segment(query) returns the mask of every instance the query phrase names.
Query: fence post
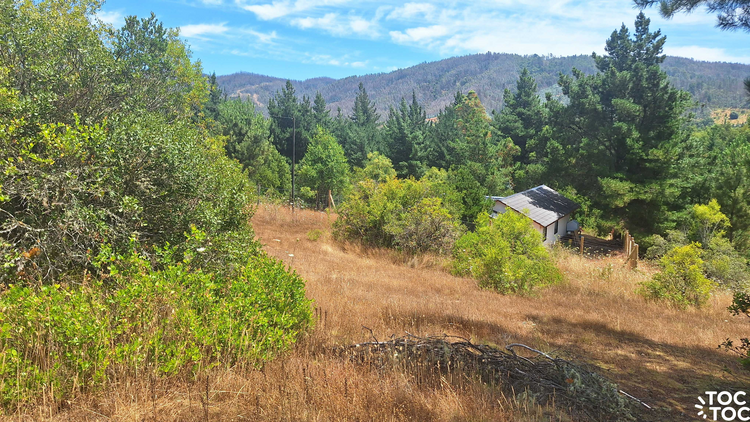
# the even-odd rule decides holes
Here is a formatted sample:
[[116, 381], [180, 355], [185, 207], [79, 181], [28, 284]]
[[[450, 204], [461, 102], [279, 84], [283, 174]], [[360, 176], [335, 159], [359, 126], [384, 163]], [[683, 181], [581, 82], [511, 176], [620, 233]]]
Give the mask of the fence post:
[[580, 237], [580, 255], [583, 256], [584, 250], [584, 244], [585, 238], [582, 234]]

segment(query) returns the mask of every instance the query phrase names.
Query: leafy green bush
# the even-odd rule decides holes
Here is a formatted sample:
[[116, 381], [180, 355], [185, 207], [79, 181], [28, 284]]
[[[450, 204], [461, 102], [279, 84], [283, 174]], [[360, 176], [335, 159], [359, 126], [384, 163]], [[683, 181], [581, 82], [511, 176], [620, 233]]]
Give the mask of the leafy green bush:
[[541, 236], [532, 226], [526, 216], [513, 212], [507, 212], [492, 220], [487, 214], [480, 214], [476, 231], [464, 234], [456, 243], [453, 249], [454, 262], [453, 267], [454, 275], [471, 276], [478, 280], [482, 287], [494, 289], [502, 293], [527, 293], [536, 287], [555, 283], [562, 280], [562, 275], [551, 260], [549, 252], [542, 242]]
[[641, 283], [640, 293], [647, 298], [657, 300], [666, 300], [679, 307], [700, 306], [707, 302], [714, 284], [711, 280], [707, 279], [703, 273], [703, 261], [701, 257], [702, 251], [699, 243], [692, 243], [687, 245], [676, 247], [662, 257], [660, 263], [662, 271], [654, 275], [652, 280]]
[[[735, 345], [731, 339], [728, 339], [719, 346], [735, 353], [740, 356], [740, 362], [745, 368], [750, 370], [750, 338], [746, 337], [739, 339], [739, 344]], [[727, 309], [735, 316], [742, 314], [750, 318], [750, 293], [743, 291], [737, 291], [734, 295], [732, 304]]]
[[325, 202], [329, 191], [335, 193], [344, 189], [349, 183], [349, 170], [343, 148], [329, 132], [319, 126], [308, 147], [305, 155], [299, 164], [299, 181], [301, 186], [306, 189], [305, 196], [309, 197], [318, 210]]
[[334, 234], [340, 238], [355, 239], [376, 246], [395, 247], [410, 253], [428, 252], [447, 253], [462, 229], [459, 219], [461, 206], [460, 198], [447, 182], [447, 172], [435, 170], [428, 172], [421, 180], [387, 177], [381, 182], [370, 179], [361, 180], [346, 198], [346, 202], [339, 208], [339, 217], [334, 223]]
[[[32, 400], [44, 390], [55, 392], [55, 399], [62, 399], [79, 391], [105, 386], [113, 370], [135, 374], [171, 374], [183, 371], [197, 371], [216, 365], [232, 365], [241, 360], [253, 361], [268, 358], [288, 347], [311, 321], [310, 301], [305, 298], [303, 280], [295, 274], [289, 274], [283, 264], [259, 252], [257, 245], [236, 243], [235, 250], [246, 249], [248, 259], [240, 264], [229, 275], [202, 267], [203, 255], [221, 254], [225, 248], [225, 243], [209, 240], [203, 232], [195, 231], [186, 244], [190, 252], [181, 254], [174, 248], [158, 249], [158, 270], [136, 250], [120, 256], [107, 247], [95, 260], [105, 276], [101, 279], [87, 277], [80, 286], [71, 282], [36, 286], [12, 285], [0, 295], [0, 398], [5, 406]], [[184, 255], [183, 261], [177, 261], [175, 255]]]
[[393, 235], [395, 245], [409, 253], [420, 253], [431, 251], [442, 254], [448, 254], [462, 230], [460, 224], [442, 204], [441, 198], [432, 197], [423, 199], [412, 207], [406, 212], [401, 213], [386, 225], [385, 230]]
[[[179, 243], [192, 223], [211, 233], [243, 229], [251, 215], [252, 188], [237, 163], [227, 158], [220, 143], [210, 138], [205, 138], [187, 123], [175, 122], [169, 124], [157, 115], [141, 115], [136, 117], [115, 117], [106, 124], [89, 126], [78, 123], [72, 125], [58, 124], [40, 125], [38, 134], [24, 137], [20, 119], [0, 123], [0, 183], [5, 201], [1, 202], [0, 226], [4, 232], [4, 254], [21, 253], [38, 247], [40, 252], [31, 265], [25, 265], [26, 276], [49, 278], [69, 270], [90, 267], [89, 256], [97, 253], [101, 244], [106, 242], [122, 251], [133, 237], [147, 244]], [[23, 262], [5, 260], [6, 270], [18, 273]]]

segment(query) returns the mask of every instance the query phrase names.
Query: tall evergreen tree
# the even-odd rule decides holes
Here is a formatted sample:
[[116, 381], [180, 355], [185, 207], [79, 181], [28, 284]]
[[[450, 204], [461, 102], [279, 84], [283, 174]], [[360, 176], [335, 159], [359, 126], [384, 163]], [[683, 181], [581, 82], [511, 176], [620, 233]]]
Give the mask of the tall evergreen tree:
[[310, 140], [316, 130], [311, 103], [309, 97], [303, 96], [301, 101], [297, 98], [295, 89], [291, 81], [286, 81], [285, 87], [274, 95], [269, 101], [268, 108], [271, 125], [270, 131], [273, 142], [279, 152], [285, 157], [291, 160], [294, 155], [297, 163], [303, 158]]
[[407, 105], [405, 99], [401, 99], [398, 109], [390, 108], [389, 116], [384, 129], [384, 133], [386, 148], [397, 172], [400, 177], [414, 176], [419, 179], [423, 172], [423, 167], [418, 158], [418, 146], [422, 144], [426, 128], [426, 114], [416, 98], [416, 94], [413, 92], [411, 104]]
[[219, 116], [219, 106], [225, 99], [225, 95], [222, 89], [218, 86], [215, 73], [215, 72], [208, 77], [208, 90], [209, 88], [208, 99], [205, 108], [205, 116], [214, 120], [218, 120]]
[[544, 124], [544, 108], [537, 93], [537, 85], [527, 68], [524, 68], [517, 82], [517, 90], [514, 95], [508, 88], [504, 92], [504, 109], [498, 114], [494, 114], [493, 124], [503, 135], [511, 138], [514, 144], [520, 148], [519, 161], [524, 164], [530, 164], [536, 157], [536, 149], [538, 145], [535, 141], [541, 131]]
[[352, 116], [350, 117], [351, 123], [347, 125], [341, 142], [347, 157], [351, 165], [358, 166], [362, 166], [370, 152], [381, 151], [383, 150], [380, 139], [380, 133], [377, 126], [380, 117], [374, 104], [370, 99], [363, 84], [359, 83], [359, 91], [355, 99], [354, 107]]
[[665, 39], [659, 32], [649, 32], [650, 21], [641, 12], [635, 22], [636, 30], [632, 37], [624, 25], [607, 40], [604, 56], [593, 54], [599, 73], [587, 76], [574, 68], [572, 76], [562, 75], [558, 83], [569, 100], [567, 107], [552, 101], [554, 133], [561, 146], [562, 155], [558, 157], [549, 156], [550, 160], [565, 161], [564, 176], [578, 192], [590, 198], [596, 207], [604, 211], [612, 224], [623, 219], [627, 225], [652, 232], [660, 224], [665, 208], [680, 193], [669, 184], [671, 167], [674, 161], [673, 146], [682, 136], [683, 114], [689, 103], [689, 95], [672, 87], [659, 65], [666, 57], [661, 54]]
[[453, 162], [453, 158], [451, 154], [451, 144], [461, 136], [460, 132], [456, 124], [456, 107], [463, 102], [464, 96], [461, 92], [457, 92], [452, 103], [439, 112], [435, 124], [428, 129], [427, 135], [423, 140], [422, 144], [418, 146], [418, 152], [420, 159], [427, 168], [434, 167], [448, 169]]
[[314, 125], [322, 127], [325, 129], [331, 129], [331, 124], [332, 120], [325, 100], [320, 92], [316, 92], [316, 94], [313, 105], [312, 110]]
[[269, 138], [269, 121], [256, 111], [252, 102], [237, 98], [220, 103], [217, 108], [218, 115], [217, 119], [222, 135], [227, 137], [225, 148], [228, 156], [240, 162], [253, 184], [259, 186], [264, 190], [282, 194], [289, 191], [291, 186], [291, 176], [290, 169], [286, 161], [271, 144]]

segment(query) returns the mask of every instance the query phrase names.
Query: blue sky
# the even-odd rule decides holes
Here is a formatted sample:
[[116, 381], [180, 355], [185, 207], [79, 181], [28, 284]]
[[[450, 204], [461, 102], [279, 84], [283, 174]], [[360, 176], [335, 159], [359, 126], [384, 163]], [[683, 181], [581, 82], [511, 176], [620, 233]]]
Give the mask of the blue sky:
[[[632, 30], [637, 11], [629, 0], [574, 1], [556, 0], [432, 1], [399, 2], [390, 0], [370, 1], [330, 0], [159, 0], [141, 1], [107, 0], [98, 14], [100, 19], [119, 27], [127, 15], [148, 16], [152, 10], [167, 27], [181, 27], [181, 36], [189, 45], [195, 58], [200, 59], [206, 72], [220, 75], [243, 71], [293, 79], [304, 79], [322, 76], [338, 78], [354, 75], [384, 72], [459, 55], [488, 52], [562, 55], [602, 53], [605, 41], [623, 22]], [[700, 11], [666, 20], [660, 17], [655, 9], [646, 9], [653, 30], [660, 28], [667, 37], [665, 53], [699, 60], [750, 63], [750, 34], [742, 32], [725, 32], [715, 28], [716, 16]]]

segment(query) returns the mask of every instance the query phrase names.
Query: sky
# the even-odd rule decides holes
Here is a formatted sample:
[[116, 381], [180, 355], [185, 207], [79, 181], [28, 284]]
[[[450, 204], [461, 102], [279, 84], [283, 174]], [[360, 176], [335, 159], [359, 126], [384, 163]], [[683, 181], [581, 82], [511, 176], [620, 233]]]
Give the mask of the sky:
[[[223, 75], [243, 71], [296, 80], [325, 76], [335, 78], [391, 71], [455, 56], [487, 52], [565, 56], [579, 54], [604, 53], [605, 40], [624, 23], [632, 31], [637, 11], [630, 0], [573, 1], [559, 0], [470, 0], [401, 2], [389, 0], [370, 1], [334, 0], [157, 0], [141, 1], [107, 0], [96, 15], [102, 20], [119, 28], [128, 14], [147, 18], [152, 11], [167, 27], [180, 27], [180, 36], [189, 46], [195, 59], [200, 59], [205, 72]], [[750, 63], [750, 34], [742, 31], [728, 32], [715, 28], [716, 16], [700, 10], [667, 20], [659, 16], [656, 8], [644, 10], [651, 21], [651, 30], [660, 29], [667, 38], [664, 50], [666, 54], [699, 60]]]

